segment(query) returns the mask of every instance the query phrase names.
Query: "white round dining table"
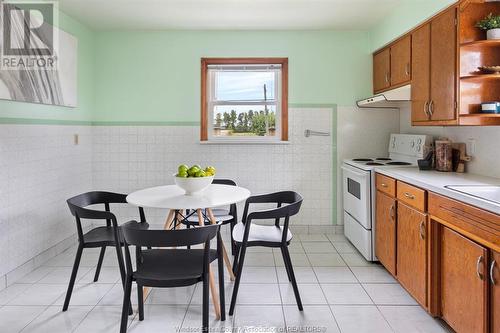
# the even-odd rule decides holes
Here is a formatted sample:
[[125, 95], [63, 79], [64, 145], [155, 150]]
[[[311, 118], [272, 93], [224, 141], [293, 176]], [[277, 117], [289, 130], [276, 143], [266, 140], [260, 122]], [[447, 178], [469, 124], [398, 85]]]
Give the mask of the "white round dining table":
[[[211, 184], [204, 190], [194, 195], [186, 195], [184, 190], [176, 185], [170, 185], [153, 187], [139, 190], [128, 195], [126, 199], [129, 204], [145, 208], [153, 208], [168, 209], [169, 211], [163, 228], [169, 231], [175, 218], [174, 228], [180, 227], [180, 221], [185, 219], [184, 213], [184, 209], [195, 210], [198, 216], [200, 226], [204, 225], [205, 218], [202, 212], [203, 209], [208, 215], [211, 224], [217, 223], [216, 218], [213, 213], [211, 208], [233, 204], [241, 202], [247, 199], [251, 194], [249, 190], [245, 188], [236, 186], [217, 184]], [[218, 293], [215, 287], [215, 279], [213, 273], [210, 268], [209, 274], [210, 288], [216, 316], [220, 320], [220, 305], [218, 301]], [[235, 280], [231, 262], [224, 244], [222, 246], [223, 257], [231, 280]], [[145, 289], [144, 294], [144, 299], [148, 296], [150, 289]]]
[[250, 195], [250, 191], [245, 188], [236, 186], [216, 184], [212, 184], [204, 190], [198, 194], [192, 195], [186, 195], [184, 190], [176, 185], [170, 185], [153, 187], [137, 191], [132, 193], [127, 196], [127, 202], [133, 205], [148, 208], [159, 208], [175, 210], [188, 209], [203, 209], [229, 205], [235, 203], [241, 202], [247, 199]]

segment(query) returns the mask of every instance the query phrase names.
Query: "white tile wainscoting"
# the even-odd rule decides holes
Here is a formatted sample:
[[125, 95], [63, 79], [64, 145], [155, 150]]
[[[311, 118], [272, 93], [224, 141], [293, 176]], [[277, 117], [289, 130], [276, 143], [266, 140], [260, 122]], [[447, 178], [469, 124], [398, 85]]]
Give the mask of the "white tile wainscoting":
[[[295, 230], [305, 232], [334, 232], [335, 217], [334, 206], [336, 191], [332, 190], [336, 179], [334, 163], [336, 163], [335, 128], [336, 114], [334, 108], [302, 108], [289, 110], [290, 144], [232, 145], [209, 145], [199, 144], [199, 126], [93, 126], [93, 188], [129, 193], [139, 189], [166, 184], [174, 184], [173, 176], [179, 164], [189, 164], [214, 165], [217, 169], [217, 177], [234, 179], [240, 186], [249, 188], [253, 195], [283, 190], [295, 190], [303, 195], [304, 200], [300, 214], [290, 222], [296, 226]], [[163, 223], [167, 212], [163, 210], [146, 209], [148, 221], [155, 223]], [[303, 132], [307, 129], [331, 132], [331, 137], [305, 137]], [[136, 215], [136, 210], [130, 207], [119, 212], [125, 218]]]
[[[66, 204], [66, 199], [76, 194], [90, 190], [92, 186], [91, 149], [91, 126], [28, 125], [0, 125], [0, 245], [0, 289], [4, 288], [52, 257], [62, 252], [77, 241], [74, 235], [76, 231]], [[74, 145], [74, 134], [79, 134], [79, 145]]]
[[[71, 196], [94, 189], [127, 193], [145, 187], [174, 183], [172, 176], [179, 163], [195, 163], [216, 165], [219, 177], [233, 178], [242, 186], [249, 188], [254, 194], [291, 189], [300, 192], [305, 198], [301, 214], [292, 223], [295, 234], [342, 233], [342, 226], [335, 226], [336, 146], [336, 109], [331, 107], [315, 108], [294, 108], [289, 110], [290, 144], [284, 145], [200, 145], [198, 126], [90, 126], [56, 125], [20, 125], [6, 124], [0, 125], [0, 203], [0, 290], [14, 283], [20, 278], [76, 243], [75, 225], [65, 202]], [[147, 210], [147, 217], [151, 222], [162, 223], [166, 213], [160, 210]], [[117, 210], [122, 221], [138, 217], [136, 208], [121, 209]], [[330, 137], [304, 137], [304, 129], [332, 132]], [[74, 134], [79, 134], [78, 146], [74, 141]]]

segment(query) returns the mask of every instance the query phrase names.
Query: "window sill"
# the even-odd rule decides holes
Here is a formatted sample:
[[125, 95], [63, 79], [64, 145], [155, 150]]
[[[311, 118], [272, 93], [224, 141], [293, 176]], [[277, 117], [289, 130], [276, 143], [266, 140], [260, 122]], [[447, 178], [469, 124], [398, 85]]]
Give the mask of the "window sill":
[[208, 141], [200, 141], [198, 142], [202, 145], [289, 145], [291, 141], [254, 141], [232, 140], [225, 140], [221, 141], [217, 140], [210, 140]]

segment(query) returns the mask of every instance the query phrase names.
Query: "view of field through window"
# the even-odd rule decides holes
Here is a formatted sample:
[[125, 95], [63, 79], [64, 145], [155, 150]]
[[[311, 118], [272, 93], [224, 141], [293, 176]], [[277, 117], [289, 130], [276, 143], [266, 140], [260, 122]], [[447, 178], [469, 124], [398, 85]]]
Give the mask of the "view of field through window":
[[276, 136], [276, 123], [278, 103], [277, 96], [277, 76], [275, 70], [228, 71], [224, 70], [215, 72], [213, 95], [213, 136]]

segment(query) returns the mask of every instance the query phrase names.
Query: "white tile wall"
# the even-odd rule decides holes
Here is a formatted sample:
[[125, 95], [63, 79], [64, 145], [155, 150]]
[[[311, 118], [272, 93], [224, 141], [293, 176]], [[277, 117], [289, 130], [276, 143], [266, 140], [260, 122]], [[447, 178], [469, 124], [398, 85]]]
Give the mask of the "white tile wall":
[[431, 127], [411, 126], [411, 109], [401, 109], [401, 133], [417, 133], [433, 135], [436, 137], [446, 137], [456, 142], [466, 142], [470, 137], [476, 140], [476, 151], [471, 162], [466, 164], [466, 172], [493, 177], [500, 178], [500, 153], [499, 145], [500, 139], [500, 126], [484, 127]]
[[[75, 226], [65, 202], [68, 197], [92, 189], [91, 160], [91, 128], [86, 126], [22, 125], [0, 125], [0, 276], [4, 285], [8, 284], [24, 271], [28, 272], [42, 261], [51, 257], [61, 250], [57, 245], [75, 233]], [[74, 134], [79, 134], [79, 145], [74, 145]]]
[[[334, 122], [336, 115], [332, 108], [302, 108], [289, 110], [290, 144], [286, 145], [203, 145], [199, 143], [199, 126], [99, 126], [93, 127], [93, 188], [98, 189], [109, 190], [127, 193], [143, 188], [173, 183], [173, 175], [180, 163], [190, 164], [213, 165], [217, 168], [217, 177], [234, 179], [239, 185], [250, 189], [253, 194], [257, 194], [283, 190], [294, 190], [303, 194], [304, 200], [300, 215], [291, 222], [296, 225], [313, 226], [333, 226], [335, 219], [332, 191], [335, 176], [334, 159], [336, 155]], [[148, 219], [158, 223], [164, 220], [166, 212], [152, 209], [147, 211]], [[304, 129], [332, 132], [332, 137], [304, 137]], [[136, 210], [128, 210], [122, 214], [136, 216]]]

